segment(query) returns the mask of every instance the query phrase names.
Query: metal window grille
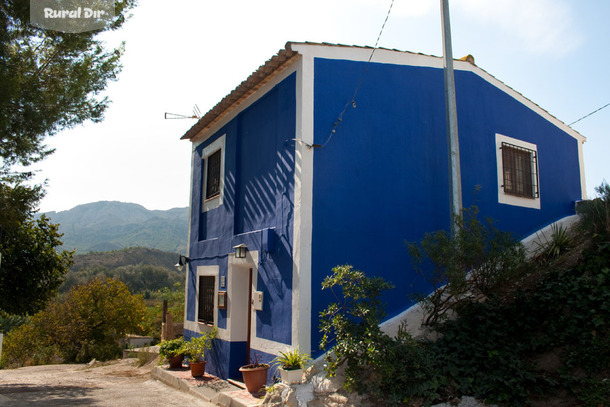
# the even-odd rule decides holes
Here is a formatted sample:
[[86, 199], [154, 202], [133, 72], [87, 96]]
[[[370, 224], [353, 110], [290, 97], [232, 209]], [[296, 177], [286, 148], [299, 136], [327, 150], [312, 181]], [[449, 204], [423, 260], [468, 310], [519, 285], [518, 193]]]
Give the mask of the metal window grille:
[[219, 150], [207, 157], [206, 191], [205, 199], [209, 199], [219, 195], [220, 193], [220, 184], [221, 162], [221, 150]]
[[214, 324], [214, 303], [215, 281], [215, 276], [199, 276], [199, 293], [198, 316], [198, 321], [209, 324]]
[[502, 151], [502, 155], [504, 191], [507, 194], [534, 199], [539, 197], [537, 158], [537, 151], [503, 142], [501, 146]]

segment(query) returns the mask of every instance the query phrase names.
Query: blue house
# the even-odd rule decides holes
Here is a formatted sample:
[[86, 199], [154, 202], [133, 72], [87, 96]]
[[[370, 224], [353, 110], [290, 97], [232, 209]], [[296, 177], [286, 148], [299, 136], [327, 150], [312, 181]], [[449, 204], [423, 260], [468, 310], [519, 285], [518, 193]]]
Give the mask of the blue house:
[[[192, 141], [190, 224], [184, 334], [188, 338], [217, 327], [219, 340], [208, 356], [209, 371], [221, 377], [240, 377], [237, 369], [256, 354], [266, 362], [285, 349], [297, 347], [319, 356], [318, 314], [333, 300], [320, 284], [335, 265], [346, 264], [390, 281], [397, 287], [385, 299], [389, 316], [395, 316], [412, 305], [408, 292], [430, 290], [413, 272], [405, 241], [419, 241], [426, 232], [450, 228], [449, 179], [442, 58], [378, 48], [369, 63], [373, 48], [309, 43], [289, 43], [214, 107], [181, 138]], [[482, 216], [495, 218], [498, 227], [522, 238], [557, 220], [574, 214], [574, 204], [585, 197], [582, 146], [584, 137], [511, 88], [467, 60], [455, 60], [455, 69], [463, 199], [464, 207], [476, 202]]]

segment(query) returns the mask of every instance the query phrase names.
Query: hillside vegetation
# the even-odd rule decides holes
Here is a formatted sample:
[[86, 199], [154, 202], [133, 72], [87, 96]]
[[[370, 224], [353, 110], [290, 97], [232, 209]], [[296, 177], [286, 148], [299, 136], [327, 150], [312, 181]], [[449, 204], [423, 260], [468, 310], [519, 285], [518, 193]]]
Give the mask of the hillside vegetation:
[[133, 247], [120, 250], [74, 255], [74, 263], [67, 274], [64, 282], [58, 291], [64, 293], [75, 286], [87, 283], [96, 277], [104, 278], [108, 277], [118, 279], [126, 284], [131, 293], [143, 294], [147, 296], [152, 292], [172, 287], [177, 283], [183, 284], [184, 280], [184, 274], [176, 270], [173, 266], [177, 262], [178, 254], [166, 252], [154, 249], [139, 247]]
[[[332, 290], [340, 301], [329, 306], [322, 314], [323, 346], [330, 348], [326, 356], [328, 372], [333, 376], [340, 365], [345, 365], [346, 387], [368, 395], [376, 405], [421, 406], [468, 396], [505, 406], [567, 407], [571, 406], [610, 407], [610, 186], [603, 184], [598, 190], [600, 197], [587, 203], [582, 210], [580, 223], [572, 231], [555, 226], [551, 238], [542, 243], [532, 259], [521, 256], [520, 242], [511, 243], [491, 228], [471, 217], [459, 220], [462, 230], [453, 238], [443, 231], [427, 235], [422, 241], [411, 245], [412, 252], [421, 254], [434, 271], [426, 275], [444, 289], [445, 295], [425, 297], [424, 304], [432, 340], [414, 340], [402, 326], [396, 337], [389, 337], [378, 326], [384, 315], [381, 293], [392, 286], [382, 279], [369, 277], [350, 266], [337, 266], [323, 284], [323, 288]], [[488, 255], [499, 248], [501, 253], [513, 253], [510, 259], [490, 261]]]
[[137, 204], [108, 201], [104, 201], [81, 205], [66, 211], [44, 213], [54, 223], [60, 223], [59, 232], [63, 234], [63, 248], [67, 250], [75, 249], [77, 253], [108, 251], [137, 246], [153, 248], [165, 251], [181, 253], [186, 252], [186, 243], [188, 232], [188, 208], [176, 208], [168, 210], [149, 210]]

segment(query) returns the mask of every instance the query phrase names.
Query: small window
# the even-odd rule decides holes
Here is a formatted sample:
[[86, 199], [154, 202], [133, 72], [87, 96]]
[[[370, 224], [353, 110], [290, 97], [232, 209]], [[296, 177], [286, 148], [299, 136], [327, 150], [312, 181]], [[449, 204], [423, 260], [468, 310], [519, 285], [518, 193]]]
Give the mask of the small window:
[[539, 197], [537, 177], [537, 158], [536, 151], [526, 148], [504, 142], [503, 141], [501, 146], [502, 152], [503, 186], [505, 193], [520, 197], [534, 199]]
[[212, 325], [214, 324], [214, 309], [215, 287], [215, 276], [199, 276], [199, 285], [198, 308], [198, 313], [197, 320], [200, 322]]
[[540, 210], [541, 206], [541, 191], [538, 146], [530, 142], [496, 133], [495, 137], [497, 177], [498, 203], [516, 206]]
[[223, 204], [224, 175], [225, 157], [225, 140], [226, 136], [222, 135], [213, 142], [201, 150], [202, 168], [200, 185], [201, 197], [201, 211], [206, 212], [217, 208]]
[[216, 152], [207, 157], [206, 191], [205, 195], [205, 199], [210, 199], [216, 197], [220, 195], [221, 165], [221, 150], [217, 150]]

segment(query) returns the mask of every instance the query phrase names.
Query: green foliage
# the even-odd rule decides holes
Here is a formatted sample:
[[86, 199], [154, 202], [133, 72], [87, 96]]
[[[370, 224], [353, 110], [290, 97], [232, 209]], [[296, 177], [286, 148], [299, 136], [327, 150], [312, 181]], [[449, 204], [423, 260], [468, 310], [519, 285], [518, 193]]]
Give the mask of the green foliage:
[[118, 357], [121, 351], [118, 341], [128, 333], [138, 333], [145, 311], [144, 299], [137, 295], [131, 295], [123, 283], [110, 279], [96, 279], [85, 285], [74, 288], [61, 300], [57, 299], [48, 304], [44, 310], [32, 316], [31, 322], [11, 331], [7, 337], [9, 348], [3, 350], [4, 365], [18, 365], [28, 360], [38, 363], [42, 358], [36, 355], [60, 356], [66, 362], [87, 362], [92, 359], [106, 360]]
[[596, 187], [596, 191], [599, 196], [593, 200], [584, 202], [579, 207], [579, 211], [581, 216], [579, 224], [580, 230], [595, 239], [608, 242], [610, 239], [610, 185], [604, 181], [600, 186]]
[[168, 300], [168, 311], [172, 316], [173, 322], [179, 322], [183, 321], [184, 315], [184, 288], [182, 283], [175, 283], [172, 288], [165, 287], [154, 292], [145, 292], [144, 298], [149, 297], [146, 301], [148, 306], [143, 324], [144, 333], [155, 338], [160, 338], [161, 334], [162, 316], [162, 308], [163, 300]]
[[[348, 380], [345, 385], [358, 387], [359, 371], [362, 365], [369, 365], [368, 361], [382, 351], [376, 346], [380, 341], [382, 334], [378, 326], [384, 316], [380, 298], [383, 291], [392, 288], [391, 284], [378, 277], [372, 278], [366, 277], [362, 271], [354, 270], [352, 266], [345, 265], [335, 267], [331, 276], [326, 277], [322, 284], [322, 289], [330, 289], [338, 302], [329, 305], [320, 315], [320, 330], [323, 335], [320, 346], [323, 349], [333, 344], [326, 356], [327, 370], [332, 376], [343, 362], [347, 363], [346, 371]], [[340, 292], [335, 292], [336, 288], [340, 288]]]
[[420, 297], [421, 304], [427, 313], [425, 324], [433, 325], [445, 319], [465, 304], [499, 294], [508, 289], [511, 283], [518, 280], [526, 271], [525, 264], [526, 253], [524, 247], [508, 233], [496, 229], [490, 219], [483, 223], [477, 219], [478, 208], [474, 206], [463, 210], [461, 216], [456, 218], [457, 232], [454, 237], [444, 230], [426, 234], [420, 243], [409, 243], [408, 247], [416, 270], [431, 284], [432, 295]]
[[[324, 282], [323, 288], [340, 288], [343, 294], [321, 314], [322, 346], [334, 342], [327, 355], [329, 375], [334, 375], [341, 364], [345, 363], [346, 387], [370, 395], [377, 405], [420, 405], [449, 400], [462, 395], [470, 395], [486, 401], [509, 406], [523, 406], [542, 400], [554, 405], [575, 405], [591, 407], [606, 405], [610, 399], [610, 259], [610, 242], [602, 238], [604, 227], [584, 220], [579, 227], [589, 239], [578, 241], [571, 235], [567, 246], [562, 232], [557, 232], [554, 245], [560, 247], [558, 255], [566, 260], [557, 268], [558, 262], [524, 262], [521, 258], [515, 263], [516, 271], [508, 270], [506, 283], [513, 289], [508, 296], [500, 290], [484, 291], [475, 286], [468, 289], [486, 293], [484, 300], [479, 296], [468, 296], [461, 302], [455, 319], [437, 320], [433, 327], [440, 339], [435, 342], [414, 341], [402, 326], [395, 339], [383, 334], [378, 327], [383, 310], [378, 299], [380, 290], [389, 288], [388, 284], [367, 277], [348, 266], [337, 267]], [[432, 259], [450, 256], [449, 269], [456, 264], [468, 264], [466, 254], [456, 252], [449, 236], [441, 232], [415, 248], [432, 254]], [[469, 246], [485, 259], [487, 251], [498, 253], [501, 257], [507, 252], [499, 249], [507, 247], [521, 256], [523, 249], [509, 245], [510, 241], [501, 236], [500, 245], [479, 229], [468, 229], [479, 236]], [[500, 268], [506, 266], [502, 261], [492, 260]], [[498, 282], [492, 278], [493, 282], [482, 286], [491, 287]], [[597, 221], [605, 222], [606, 217], [596, 216]], [[447, 266], [443, 265], [438, 274], [444, 274]], [[448, 291], [446, 296], [455, 295], [454, 291]], [[457, 272], [460, 285], [464, 281]], [[372, 298], [364, 299], [369, 291]]]
[[[0, 173], [4, 173], [14, 164], [27, 166], [42, 159], [52, 152], [43, 142], [46, 136], [55, 134], [62, 129], [72, 127], [87, 120], [100, 121], [109, 103], [106, 97], [101, 96], [108, 82], [115, 79], [120, 70], [119, 60], [123, 52], [123, 47], [106, 50], [102, 41], [96, 37], [105, 29], [72, 35], [37, 27], [31, 24], [29, 2], [19, 1], [5, 1], [0, 4], [0, 113], [0, 158]], [[134, 0], [115, 0], [116, 18], [106, 30], [114, 30], [120, 27], [125, 20], [126, 12], [136, 4]]]
[[2, 239], [2, 229], [8, 230], [17, 228], [31, 216], [35, 210], [36, 205], [43, 195], [42, 186], [36, 186], [24, 185], [23, 181], [27, 180], [28, 176], [12, 175], [4, 175], [0, 174], [0, 242]]
[[33, 324], [29, 323], [20, 326], [10, 331], [4, 338], [0, 363], [0, 367], [17, 367], [33, 365], [46, 364], [52, 363], [58, 351], [57, 347], [45, 340], [37, 329]]
[[196, 361], [203, 360], [205, 356], [205, 352], [211, 348], [212, 344], [212, 340], [216, 337], [217, 333], [216, 327], [214, 327], [212, 331], [208, 333], [204, 333], [199, 336], [193, 337], [188, 341], [184, 343], [179, 352], [183, 354], [187, 357], [192, 361]]
[[292, 350], [288, 350], [284, 352], [280, 350], [279, 354], [273, 361], [274, 364], [286, 370], [293, 370], [300, 369], [304, 368], [307, 364], [311, 362], [311, 358], [309, 354], [301, 352], [298, 347]]
[[607, 382], [602, 379], [610, 373], [610, 246], [589, 248], [578, 266], [571, 270], [551, 270], [533, 289], [520, 291], [514, 301], [506, 303], [495, 299], [466, 306], [457, 320], [447, 322], [438, 328], [444, 337], [435, 345], [435, 352], [445, 372], [456, 385], [461, 393], [513, 405], [520, 405], [535, 397], [548, 397], [565, 391], [584, 402], [595, 393], [610, 392]]
[[184, 344], [183, 338], [176, 338], [178, 339], [160, 341], [159, 346], [159, 355], [164, 359], [170, 359], [181, 354], [182, 348]]
[[556, 258], [571, 248], [573, 239], [567, 228], [562, 225], [553, 224], [551, 227], [551, 233], [550, 238], [544, 237], [544, 242], [537, 242], [538, 246], [536, 253], [536, 260], [543, 262], [548, 261]]
[[86, 268], [76, 272], [69, 272], [66, 276], [66, 280], [59, 289], [60, 293], [66, 292], [74, 286], [84, 284], [97, 277], [118, 279], [127, 285], [130, 291], [134, 293], [154, 292], [184, 281], [184, 275], [166, 267], [141, 264], [122, 266], [112, 269], [101, 266], [90, 268]]
[[48, 301], [55, 296], [58, 288], [63, 281], [64, 276], [72, 262], [72, 252], [63, 251], [58, 253], [55, 249], [61, 245], [61, 236], [58, 232], [58, 225], [50, 223], [45, 216], [35, 220], [26, 220], [18, 226], [5, 229], [0, 244], [0, 251], [2, 255], [2, 262], [0, 266], [0, 309], [12, 314], [24, 314], [36, 312], [43, 308]]
[[328, 363], [326, 372], [331, 376], [335, 375], [340, 366], [345, 364], [345, 388], [368, 394], [377, 399], [379, 404], [401, 405], [427, 397], [431, 399], [437, 398], [443, 381], [435, 374], [434, 359], [426, 350], [426, 345], [416, 342], [402, 328], [396, 338], [392, 338], [380, 331], [379, 324], [384, 315], [383, 307], [379, 297], [383, 291], [392, 288], [391, 284], [378, 277], [372, 278], [366, 277], [363, 272], [355, 270], [350, 265], [334, 267], [333, 274], [323, 281], [323, 289], [341, 289], [341, 295], [335, 293], [338, 302], [329, 305], [327, 309], [321, 313], [320, 331], [324, 334], [321, 345], [323, 349], [331, 343], [335, 344], [328, 350], [325, 358]]
[[0, 311], [0, 333], [7, 333], [16, 328], [20, 326], [29, 322], [30, 318], [26, 315], [12, 315], [2, 311]]

